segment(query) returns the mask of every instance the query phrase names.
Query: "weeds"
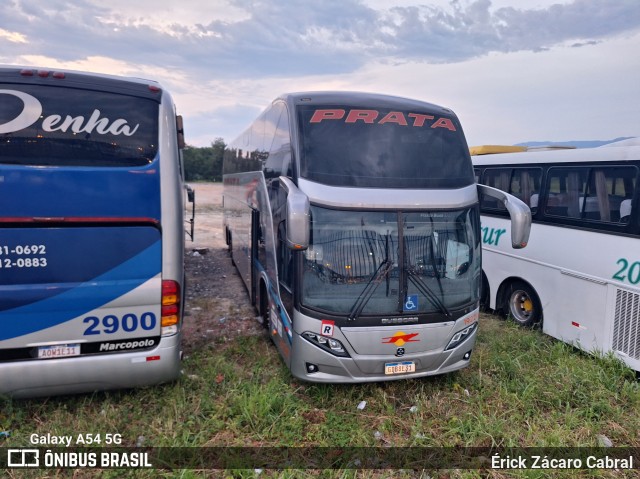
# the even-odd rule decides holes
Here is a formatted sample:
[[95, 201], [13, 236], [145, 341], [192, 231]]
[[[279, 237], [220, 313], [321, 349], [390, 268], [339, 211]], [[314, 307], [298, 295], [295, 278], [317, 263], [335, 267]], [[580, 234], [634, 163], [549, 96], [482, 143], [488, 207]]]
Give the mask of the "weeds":
[[[5, 447], [23, 447], [31, 445], [31, 434], [77, 435], [81, 433], [121, 434], [123, 446], [185, 447], [208, 446], [282, 446], [339, 447], [368, 446], [487, 447], [598, 446], [598, 435], [607, 436], [615, 446], [640, 447], [640, 390], [633, 373], [612, 357], [593, 358], [535, 331], [520, 329], [491, 316], [482, 316], [477, 346], [470, 367], [453, 374], [414, 380], [355, 385], [306, 384], [293, 379], [265, 335], [205, 347], [191, 354], [184, 364], [185, 375], [177, 382], [152, 388], [23, 401], [0, 398], [0, 430], [11, 432], [0, 444]], [[382, 471], [292, 471], [264, 472], [260, 477], [305, 478], [310, 477], [359, 478], [402, 477], [403, 471], [393, 474]], [[165, 477], [256, 477], [255, 471], [199, 472], [191, 470]], [[480, 477], [477, 471], [450, 471], [439, 477]], [[539, 474], [514, 473], [507, 476], [492, 473], [489, 477], [547, 477]], [[103, 471], [103, 477], [122, 477], [110, 471]], [[364, 410], [356, 409], [360, 401], [367, 401]], [[403, 477], [418, 477], [415, 471]]]

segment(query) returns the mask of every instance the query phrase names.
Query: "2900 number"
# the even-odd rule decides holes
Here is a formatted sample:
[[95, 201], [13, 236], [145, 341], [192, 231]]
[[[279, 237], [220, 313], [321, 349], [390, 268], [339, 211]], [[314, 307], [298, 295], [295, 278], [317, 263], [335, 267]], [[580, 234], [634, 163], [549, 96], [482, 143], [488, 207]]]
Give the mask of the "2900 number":
[[107, 315], [101, 318], [94, 316], [84, 318], [83, 323], [89, 324], [83, 335], [113, 334], [121, 330], [128, 332], [132, 332], [140, 328], [146, 331], [153, 330], [156, 326], [157, 322], [156, 315], [151, 312], [145, 312], [139, 317], [133, 313], [126, 314], [120, 318], [114, 315]]

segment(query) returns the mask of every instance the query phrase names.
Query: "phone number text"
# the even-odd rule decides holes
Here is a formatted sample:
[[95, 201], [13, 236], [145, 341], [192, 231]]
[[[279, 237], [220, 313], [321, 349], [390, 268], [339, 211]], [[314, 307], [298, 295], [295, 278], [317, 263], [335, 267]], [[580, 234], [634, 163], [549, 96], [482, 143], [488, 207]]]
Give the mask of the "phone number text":
[[0, 269], [19, 268], [45, 268], [48, 264], [46, 258], [43, 257], [39, 258], [34, 258], [0, 259]]
[[10, 247], [5, 245], [0, 245], [0, 256], [15, 255], [46, 255], [46, 245], [18, 245], [14, 247]]

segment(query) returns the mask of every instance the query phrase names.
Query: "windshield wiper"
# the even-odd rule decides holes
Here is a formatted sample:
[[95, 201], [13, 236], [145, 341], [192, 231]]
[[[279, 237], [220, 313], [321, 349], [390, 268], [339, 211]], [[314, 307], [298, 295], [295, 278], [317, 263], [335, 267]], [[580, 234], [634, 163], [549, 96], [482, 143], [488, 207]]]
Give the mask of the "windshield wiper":
[[383, 278], [387, 276], [393, 267], [393, 262], [387, 258], [381, 262], [377, 269], [375, 274], [370, 278], [365, 287], [359, 295], [351, 309], [348, 318], [350, 320], [354, 320], [359, 316], [366, 305], [381, 282]]
[[440, 274], [435, 261], [434, 235], [430, 235], [429, 248], [430, 259], [433, 270], [439, 286], [440, 292], [442, 297], [444, 297], [444, 293], [441, 281]]
[[[451, 312], [437, 296], [428, 286], [422, 279], [419, 273], [414, 269], [416, 268], [412, 266], [406, 268], [407, 273], [410, 281], [412, 281], [417, 288], [430, 300], [435, 304], [438, 309], [444, 313], [447, 317], [451, 317]], [[440, 283], [439, 276], [437, 281]]]

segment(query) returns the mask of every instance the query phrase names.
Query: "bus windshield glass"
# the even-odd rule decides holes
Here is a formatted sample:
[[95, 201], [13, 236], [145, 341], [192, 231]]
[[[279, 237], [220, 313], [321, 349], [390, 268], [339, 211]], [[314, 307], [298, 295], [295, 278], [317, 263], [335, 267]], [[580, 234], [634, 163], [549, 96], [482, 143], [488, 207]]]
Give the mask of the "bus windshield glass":
[[393, 111], [381, 109], [358, 109], [341, 106], [310, 105], [298, 107], [301, 141], [301, 167], [300, 176], [315, 182], [335, 186], [382, 188], [458, 188], [473, 184], [474, 178], [464, 135], [456, 118], [416, 111]]
[[49, 166], [103, 166], [130, 167], [147, 165], [153, 161], [157, 153], [158, 123], [158, 102], [153, 100], [127, 95], [82, 89], [20, 84], [3, 84], [0, 93], [0, 163], [5, 164]]
[[394, 315], [406, 313], [441, 313], [448, 317], [451, 311], [463, 308], [478, 300], [480, 259], [477, 233], [478, 213], [477, 208], [440, 212], [372, 211], [341, 211], [312, 206], [311, 239], [309, 249], [304, 253], [302, 302], [306, 307], [328, 313], [357, 319], [360, 315]]

